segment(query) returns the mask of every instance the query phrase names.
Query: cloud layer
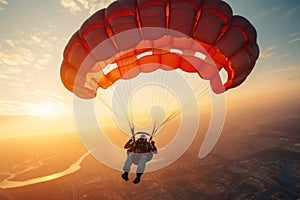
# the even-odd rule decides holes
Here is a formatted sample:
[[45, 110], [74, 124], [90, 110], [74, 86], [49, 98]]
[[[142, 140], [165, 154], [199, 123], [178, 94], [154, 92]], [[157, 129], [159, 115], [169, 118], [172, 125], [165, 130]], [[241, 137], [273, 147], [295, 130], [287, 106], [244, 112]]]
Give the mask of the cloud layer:
[[84, 10], [86, 10], [90, 13], [88, 14], [92, 14], [98, 10], [102, 8], [107, 7], [110, 3], [114, 1], [115, 0], [60, 0], [60, 4], [64, 7], [68, 9], [69, 9], [72, 14], [76, 15]]
[[3, 4], [4, 5], [8, 5], [8, 4], [7, 0], [0, 0], [0, 11], [4, 10]]
[[11, 76], [21, 73], [28, 70], [40, 70], [47, 66], [51, 58], [52, 45], [49, 41], [45, 39], [45, 35], [42, 33], [38, 33], [30, 34], [20, 33], [22, 34], [15, 37], [6, 38], [0, 41], [0, 67], [1, 79], [10, 79]]

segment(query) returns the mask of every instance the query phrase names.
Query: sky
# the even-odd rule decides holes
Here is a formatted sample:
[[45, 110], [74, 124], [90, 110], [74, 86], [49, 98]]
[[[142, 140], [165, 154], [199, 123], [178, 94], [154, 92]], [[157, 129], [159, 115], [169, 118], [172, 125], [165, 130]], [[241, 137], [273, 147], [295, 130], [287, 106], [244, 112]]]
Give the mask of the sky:
[[[11, 115], [72, 115], [72, 94], [64, 88], [60, 80], [60, 67], [63, 57], [63, 49], [72, 35], [88, 17], [100, 8], [105, 7], [112, 1], [108, 0], [54, 0], [44, 1], [34, 0], [20, 1], [0, 0], [0, 88], [1, 92], [0, 99], [0, 115], [6, 116]], [[243, 84], [235, 89], [228, 91], [227, 95], [229, 100], [239, 102], [243, 99], [256, 98], [271, 101], [280, 99], [299, 98], [300, 72], [300, 0], [225, 0], [233, 8], [233, 13], [246, 17], [256, 27], [258, 35], [258, 42], [260, 49], [260, 56], [254, 70]]]

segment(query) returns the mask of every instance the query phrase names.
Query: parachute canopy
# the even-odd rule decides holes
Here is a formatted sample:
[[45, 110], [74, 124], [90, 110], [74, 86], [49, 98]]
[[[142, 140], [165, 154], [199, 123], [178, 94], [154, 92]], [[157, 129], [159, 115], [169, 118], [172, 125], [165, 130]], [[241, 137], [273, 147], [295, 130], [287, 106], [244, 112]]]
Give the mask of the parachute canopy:
[[[259, 48], [256, 41], [257, 37], [256, 30], [246, 18], [239, 16], [233, 16], [230, 6], [221, 0], [119, 0], [112, 3], [105, 9], [99, 10], [84, 22], [79, 30], [74, 33], [64, 50], [64, 57], [61, 67], [61, 79], [65, 87], [79, 97], [87, 99], [95, 98], [98, 87], [107, 88], [120, 79], [128, 79], [137, 76], [140, 72], [149, 73], [157, 69], [169, 70], [178, 68], [186, 72], [198, 73], [201, 78], [210, 81], [213, 92], [219, 93], [239, 85], [243, 82], [252, 70], [259, 55]], [[228, 75], [227, 81], [221, 89], [217, 86], [221, 81], [217, 72], [224, 68]]]

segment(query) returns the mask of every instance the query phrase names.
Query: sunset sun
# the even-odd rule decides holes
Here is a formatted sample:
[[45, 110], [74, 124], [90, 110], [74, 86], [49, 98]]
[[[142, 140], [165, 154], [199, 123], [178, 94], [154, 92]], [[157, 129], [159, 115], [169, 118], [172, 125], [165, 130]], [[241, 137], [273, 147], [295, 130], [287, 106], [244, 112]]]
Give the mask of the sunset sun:
[[34, 109], [34, 111], [35, 115], [46, 116], [54, 116], [59, 110], [58, 106], [54, 103], [49, 101], [42, 103], [36, 105]]

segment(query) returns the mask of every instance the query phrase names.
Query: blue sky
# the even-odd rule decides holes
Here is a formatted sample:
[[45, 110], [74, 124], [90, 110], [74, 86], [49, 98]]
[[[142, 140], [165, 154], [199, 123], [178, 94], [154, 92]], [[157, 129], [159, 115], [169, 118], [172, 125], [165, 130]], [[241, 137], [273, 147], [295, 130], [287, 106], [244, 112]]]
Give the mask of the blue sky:
[[252, 0], [250, 1], [226, 0], [232, 7], [234, 14], [245, 16], [256, 28], [258, 35], [258, 42], [260, 49], [260, 57], [253, 72], [250, 76], [248, 82], [252, 84], [254, 88], [264, 87], [267, 89], [268, 87], [277, 88], [278, 93], [284, 90], [288, 87], [288, 92], [299, 91], [300, 69], [300, 59], [298, 55], [300, 55], [300, 1], [296, 0], [288, 0], [284, 1], [278, 0], [266, 0], [262, 1], [258, 0]]
[[[108, 5], [111, 1], [94, 0], [90, 1], [82, 0], [52, 0], [46, 1], [34, 0], [20, 1], [0, 0], [0, 88], [1, 92], [0, 101], [1, 105], [0, 115], [31, 114], [36, 111], [32, 108], [46, 103], [55, 105], [56, 109], [68, 109], [72, 102], [72, 95], [63, 86], [60, 81], [59, 72], [63, 49], [70, 37], [91, 14], [100, 8]], [[247, 91], [258, 91], [257, 96], [270, 91], [274, 95], [281, 92], [287, 94], [296, 93], [299, 97], [300, 73], [300, 0], [225, 0], [233, 8], [233, 13], [244, 16], [251, 21], [258, 31], [258, 41], [261, 53], [255, 69], [246, 82], [240, 87], [229, 92], [229, 96], [235, 96], [242, 94], [247, 95]]]
[[[300, 2], [296, 0], [289, 0], [285, 1], [275, 0], [267, 0], [261, 1], [257, 0], [247, 1], [228, 0], [227, 2], [231, 5], [235, 13], [242, 15], [248, 18], [255, 26], [257, 30], [258, 34], [258, 40], [259, 44], [264, 56], [272, 55], [276, 54], [278, 57], [283, 56], [291, 55], [299, 53], [300, 48], [299, 44], [300, 36], [300, 20], [299, 22], [300, 14]], [[293, 60], [296, 62], [293, 64], [299, 63], [299, 60]]]

